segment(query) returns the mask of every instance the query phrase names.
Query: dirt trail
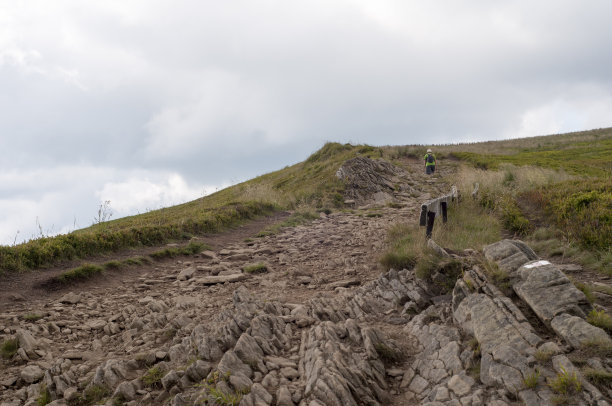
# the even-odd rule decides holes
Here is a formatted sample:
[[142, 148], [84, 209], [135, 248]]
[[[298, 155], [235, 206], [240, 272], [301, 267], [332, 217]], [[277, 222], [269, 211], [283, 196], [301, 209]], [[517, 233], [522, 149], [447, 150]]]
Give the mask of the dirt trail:
[[[21, 406], [38, 397], [43, 384], [58, 400], [59, 404], [94, 384], [108, 387], [128, 405], [185, 405], [198, 396], [203, 387], [193, 384], [213, 375], [217, 389], [248, 387], [250, 391], [241, 404], [322, 405], [317, 399], [341, 395], [344, 385], [335, 381], [338, 367], [360, 384], [353, 396], [363, 399], [385, 399], [382, 405], [417, 405], [418, 379], [404, 385], [414, 358], [394, 359], [385, 349], [412, 354], [416, 347], [415, 340], [402, 329], [412, 318], [406, 296], [395, 299], [386, 297], [394, 289], [404, 290], [412, 302], [426, 309], [421, 283], [406, 273], [384, 274], [377, 261], [384, 251], [388, 228], [397, 223], [417, 223], [421, 202], [448, 192], [449, 186], [444, 181], [454, 170], [454, 166], [443, 167], [435, 176], [424, 176], [420, 162], [406, 161], [407, 172], [402, 175], [403, 187], [394, 192], [395, 205], [371, 205], [325, 215], [307, 225], [286, 229], [268, 237], [254, 238], [259, 230], [286, 217], [286, 212], [258, 220], [222, 234], [204, 237], [214, 252], [158, 262], [127, 271], [111, 272], [58, 292], [38, 289], [41, 281], [60, 272], [62, 268], [10, 277], [0, 288], [0, 342], [17, 335], [34, 337], [35, 344], [10, 361], [0, 360], [0, 406]], [[153, 364], [169, 373], [158, 384], [148, 387], [140, 379]], [[241, 271], [248, 264], [266, 263], [267, 273], [246, 274]], [[393, 306], [376, 308], [378, 297], [390, 300]], [[141, 255], [146, 251], [124, 252], [121, 257]], [[227, 381], [210, 371], [229, 372]], [[433, 303], [450, 301], [449, 297], [431, 298]], [[327, 362], [319, 357], [327, 353]]]

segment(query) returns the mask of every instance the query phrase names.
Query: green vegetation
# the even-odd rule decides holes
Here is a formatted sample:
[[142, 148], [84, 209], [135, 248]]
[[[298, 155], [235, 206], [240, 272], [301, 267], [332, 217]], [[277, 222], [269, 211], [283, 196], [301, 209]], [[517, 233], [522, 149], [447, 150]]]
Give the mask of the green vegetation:
[[243, 273], [256, 274], [268, 272], [268, 268], [266, 264], [265, 264], [261, 262], [260, 263], [245, 265], [242, 269]]
[[11, 271], [42, 268], [64, 260], [85, 258], [130, 247], [163, 245], [168, 242], [188, 239], [195, 235], [217, 232], [249, 219], [281, 209], [293, 210], [304, 206], [325, 212], [343, 205], [344, 184], [334, 176], [338, 167], [347, 160], [357, 156], [379, 157], [383, 154], [380, 149], [368, 146], [353, 146], [349, 144], [327, 143], [305, 161], [253, 179], [190, 202], [137, 215], [110, 221], [100, 221], [90, 227], [64, 235], [41, 238], [17, 245], [0, 247], [0, 271]]
[[183, 247], [170, 247], [151, 253], [150, 257], [154, 259], [159, 260], [166, 258], [172, 258], [183, 255], [191, 255], [199, 253], [205, 250], [211, 248], [207, 245], [202, 243], [194, 242], [190, 242], [187, 246]]
[[[460, 168], [456, 178], [445, 180], [458, 186], [462, 196], [470, 196], [474, 183], [480, 183], [480, 193], [476, 201], [465, 197], [461, 205], [450, 208], [449, 222], [442, 227], [437, 219], [433, 238], [439, 245], [456, 250], [468, 248], [479, 249], [483, 245], [499, 239], [503, 228], [539, 246], [538, 251], [574, 259], [585, 266], [605, 272], [612, 273], [612, 138], [612, 128], [570, 134], [458, 145], [436, 146], [436, 154], [439, 159]], [[388, 159], [401, 165], [411, 160], [420, 160], [425, 152], [425, 146], [378, 147], [333, 143], [327, 143], [303, 162], [258, 177], [184, 204], [110, 221], [99, 213], [99, 221], [90, 227], [64, 235], [38, 239], [14, 246], [0, 246], [0, 272], [42, 268], [65, 260], [84, 259], [130, 247], [155, 246], [188, 240], [195, 235], [216, 232], [276, 210], [296, 210], [295, 214], [284, 223], [263, 231], [259, 237], [278, 232], [281, 228], [303, 224], [317, 217], [317, 212], [329, 213], [333, 208], [343, 208], [344, 184], [334, 175], [342, 163], [357, 156]], [[408, 230], [396, 241], [390, 241], [390, 249], [381, 261], [388, 268], [414, 267], [422, 256], [422, 230]], [[169, 249], [155, 254], [157, 258], [182, 254]], [[540, 239], [542, 223], [550, 225], [546, 239]], [[104, 269], [118, 269], [122, 264], [115, 261], [105, 265]], [[367, 212], [364, 216], [378, 216], [377, 212]], [[409, 243], [407, 233], [414, 233]]]
[[585, 296], [588, 302], [592, 304], [596, 301], [596, 298], [591, 289], [590, 287], [591, 286], [584, 283], [576, 281], [571, 278], [570, 278], [575, 286], [584, 293]]
[[4, 341], [0, 347], [0, 355], [5, 359], [10, 359], [16, 354], [19, 347], [18, 340], [16, 339], [8, 339]]
[[57, 279], [60, 283], [68, 283], [86, 279], [103, 272], [104, 268], [101, 266], [93, 264], [85, 264], [78, 267], [65, 272], [58, 276]]
[[376, 351], [383, 362], [387, 364], [391, 364], [398, 363], [402, 362], [406, 358], [404, 354], [401, 350], [392, 347], [382, 342], [378, 342], [374, 344], [374, 346]]
[[52, 402], [51, 394], [45, 384], [42, 384], [40, 390], [40, 394], [36, 401], [38, 406], [44, 406]]
[[164, 376], [166, 372], [164, 369], [159, 366], [154, 366], [148, 370], [142, 377], [142, 381], [145, 386], [152, 388], [161, 388], [161, 380]]
[[80, 396], [73, 400], [68, 402], [69, 406], [88, 406], [96, 404], [101, 401], [110, 396], [111, 392], [109, 388], [105, 386], [101, 385], [89, 385], [84, 391], [83, 395]]
[[562, 372], [558, 373], [556, 378], [551, 379], [548, 383], [551, 389], [556, 393], [562, 395], [570, 395], [580, 393], [582, 390], [582, 386], [580, 381], [575, 371], [571, 373], [561, 366]]
[[612, 317], [605, 312], [605, 310], [598, 311], [594, 309], [588, 314], [586, 321], [595, 326], [599, 327], [605, 330], [609, 333], [612, 333]]
[[540, 375], [540, 371], [539, 370], [535, 370], [528, 374], [527, 375], [523, 380], [523, 382], [525, 386], [525, 388], [531, 389], [535, 389], [537, 386], [539, 382]]
[[43, 316], [39, 314], [33, 313], [27, 313], [22, 316], [23, 319], [27, 321], [34, 322], [43, 318]]
[[591, 368], [586, 368], [581, 372], [587, 380], [592, 383], [598, 386], [609, 386], [612, 382], [612, 373], [608, 372], [604, 370], [600, 370]]
[[551, 359], [554, 354], [553, 352], [541, 350], [537, 350], [534, 355], [534, 356], [538, 362], [543, 363], [548, 363]]

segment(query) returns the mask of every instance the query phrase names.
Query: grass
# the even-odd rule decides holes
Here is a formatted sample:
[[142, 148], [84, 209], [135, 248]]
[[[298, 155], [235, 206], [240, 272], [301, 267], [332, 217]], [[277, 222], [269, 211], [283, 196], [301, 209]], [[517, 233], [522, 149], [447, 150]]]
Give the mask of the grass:
[[548, 363], [551, 359], [554, 354], [553, 352], [541, 350], [537, 350], [534, 354], [535, 359], [539, 362], [542, 363]]
[[375, 349], [382, 361], [387, 364], [394, 364], [402, 362], [406, 358], [402, 351], [398, 349], [392, 347], [381, 342], [379, 342], [374, 344]]
[[550, 386], [551, 390], [558, 394], [563, 395], [574, 395], [580, 393], [582, 390], [582, 386], [580, 381], [575, 372], [570, 373], [561, 366], [562, 372], [558, 373], [556, 377], [549, 380], [548, 385]]
[[238, 406], [240, 403], [245, 393], [246, 395], [251, 390], [239, 391], [235, 391], [230, 393], [226, 393], [218, 389], [214, 386], [207, 386], [209, 400], [211, 400], [213, 405], [226, 406]]
[[172, 258], [184, 255], [184, 256], [193, 255], [201, 252], [208, 249], [211, 249], [211, 247], [205, 244], [196, 242], [190, 242], [187, 246], [183, 247], [168, 247], [164, 249], [149, 254], [150, 257], [156, 260], [159, 260], [167, 258]]
[[161, 381], [164, 376], [166, 372], [164, 369], [158, 366], [154, 366], [148, 370], [142, 377], [143, 384], [147, 387], [156, 389], [161, 388]]
[[45, 384], [42, 384], [40, 388], [40, 394], [38, 398], [36, 400], [38, 406], [44, 406], [52, 402], [51, 394]]
[[68, 406], [87, 406], [97, 404], [101, 401], [111, 395], [111, 391], [108, 387], [101, 385], [89, 385], [84, 391], [83, 395], [80, 396], [73, 400], [68, 402]]
[[27, 313], [22, 316], [23, 320], [31, 322], [34, 322], [43, 318], [43, 316], [39, 314], [33, 313]]
[[588, 315], [586, 321], [595, 326], [603, 329], [610, 334], [612, 331], [612, 317], [605, 312], [605, 310], [598, 311], [594, 308]]
[[590, 286], [590, 285], [577, 281], [572, 279], [573, 284], [581, 291], [583, 292], [588, 302], [592, 304], [596, 302], [596, 298]]
[[525, 388], [530, 389], [534, 389], [538, 386], [540, 375], [540, 370], [536, 370], [531, 372], [523, 379], [523, 381]]
[[[464, 201], [457, 205], [451, 204], [448, 211], [448, 222], [446, 223], [436, 220], [432, 238], [442, 247], [457, 251], [469, 248], [479, 248], [499, 240], [501, 236], [501, 228], [498, 220], [485, 210], [477, 206], [474, 202]], [[437, 260], [426, 247], [425, 229], [412, 224], [396, 224], [389, 229], [387, 239], [387, 249], [379, 261], [385, 269], [411, 269], [416, 266], [420, 277], [426, 277], [437, 265]]]
[[10, 359], [16, 354], [19, 347], [18, 340], [16, 339], [6, 339], [0, 346], [0, 354], [2, 358], [6, 359]]
[[582, 373], [587, 380], [592, 383], [600, 387], [604, 386], [605, 387], [609, 387], [612, 383], [612, 373], [607, 371], [591, 368], [586, 368], [582, 370]]
[[260, 263], [245, 265], [242, 269], [243, 273], [254, 274], [264, 273], [268, 272], [268, 268], [266, 264], [259, 262]]
[[70, 283], [90, 278], [95, 275], [101, 274], [104, 270], [103, 266], [92, 264], [85, 264], [78, 267], [74, 268], [59, 275], [55, 279], [61, 283]]

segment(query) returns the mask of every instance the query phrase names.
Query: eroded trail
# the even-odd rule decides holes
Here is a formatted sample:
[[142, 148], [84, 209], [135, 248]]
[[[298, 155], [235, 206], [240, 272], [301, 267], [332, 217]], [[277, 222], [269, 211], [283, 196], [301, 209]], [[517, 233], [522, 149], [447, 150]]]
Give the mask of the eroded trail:
[[[10, 361], [2, 360], [0, 405], [31, 405], [46, 392], [53, 405], [101, 403], [139, 405], [239, 404], [244, 405], [380, 405], [443, 404], [455, 405], [508, 404], [519, 398], [520, 375], [534, 366], [533, 350], [544, 341], [526, 326], [519, 313], [476, 271], [454, 295], [439, 295], [409, 270], [382, 272], [378, 264], [390, 225], [417, 222], [422, 201], [449, 191], [442, 177], [425, 177], [416, 163], [413, 170], [396, 175], [387, 194], [393, 196], [395, 205], [382, 204], [324, 215], [306, 226], [285, 229], [275, 235], [232, 242], [187, 259], [158, 263], [136, 275], [125, 275], [120, 284], [71, 290], [60, 295], [7, 304], [0, 315], [0, 340], [16, 337], [20, 348]], [[476, 363], [475, 346], [465, 334], [467, 323], [478, 315], [478, 305], [491, 311], [489, 328], [517, 326], [500, 339], [471, 329], [493, 369], [482, 383], [468, 373]], [[504, 344], [504, 339], [527, 340], [514, 364]], [[607, 404], [597, 389], [589, 388], [589, 404]], [[541, 401], [551, 392], [527, 391], [521, 399]], [[266, 270], [254, 267], [252, 273], [242, 271], [255, 264], [266, 264]]]

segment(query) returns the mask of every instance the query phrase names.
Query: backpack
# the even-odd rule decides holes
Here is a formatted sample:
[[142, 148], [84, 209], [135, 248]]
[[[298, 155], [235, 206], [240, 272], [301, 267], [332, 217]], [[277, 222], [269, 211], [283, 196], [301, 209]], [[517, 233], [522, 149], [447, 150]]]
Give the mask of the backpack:
[[427, 158], [427, 163], [434, 163], [435, 161], [433, 154], [427, 154], [426, 160]]

